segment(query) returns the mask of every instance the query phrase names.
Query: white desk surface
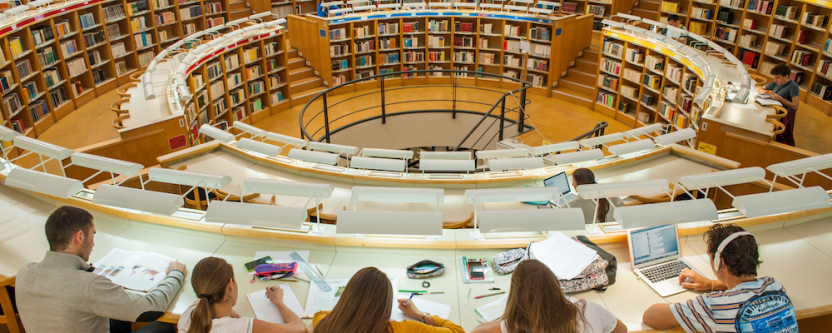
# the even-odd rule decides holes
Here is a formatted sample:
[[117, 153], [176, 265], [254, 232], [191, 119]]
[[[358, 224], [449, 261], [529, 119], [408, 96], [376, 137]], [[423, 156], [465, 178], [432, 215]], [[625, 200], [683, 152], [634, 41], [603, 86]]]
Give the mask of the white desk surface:
[[130, 95], [129, 102], [122, 104], [121, 108], [129, 111], [130, 118], [124, 120], [124, 124], [126, 128], [132, 128], [155, 122], [172, 115], [170, 108], [168, 105], [167, 92], [168, 82], [175, 71], [172, 60], [167, 59], [157, 64], [155, 72], [151, 77], [152, 84], [155, 95], [152, 99], [145, 99], [144, 88], [139, 84], [126, 90]]
[[[430, 291], [442, 291], [446, 294], [420, 296], [427, 299], [451, 305], [453, 309], [450, 318], [470, 331], [478, 324], [473, 311], [475, 307], [493, 301], [494, 297], [477, 300], [472, 297], [487, 293], [489, 288], [498, 287], [508, 291], [511, 276], [496, 275], [496, 284], [463, 284], [457, 262], [459, 256], [491, 256], [503, 250], [445, 250], [366, 248], [336, 246], [221, 235], [141, 223], [95, 213], [97, 233], [95, 247], [90, 259], [94, 262], [114, 248], [157, 252], [179, 259], [191, 269], [200, 259], [210, 256], [225, 258], [233, 265], [240, 289], [240, 295], [235, 309], [243, 316], [254, 316], [244, 295], [281, 282], [258, 282], [251, 284], [242, 264], [253, 259], [257, 251], [311, 250], [310, 262], [321, 270], [327, 278], [347, 278], [363, 267], [374, 266], [399, 280], [399, 289], [421, 289], [421, 280], [406, 279], [405, 266], [429, 258], [444, 263], [447, 271], [444, 276], [428, 279], [431, 283]], [[832, 286], [817, 282], [832, 273], [832, 216], [811, 221], [794, 221], [774, 223], [751, 228], [761, 245], [762, 264], [758, 275], [771, 275], [783, 283], [798, 310], [828, 305], [832, 295]], [[24, 263], [40, 261], [48, 247], [42, 228], [48, 215], [57, 206], [52, 202], [37, 200], [0, 185], [0, 209], [14, 213], [0, 220], [0, 274], [13, 276]], [[654, 303], [683, 301], [699, 295], [692, 291], [662, 299], [632, 273], [625, 243], [614, 243], [601, 245], [618, 258], [617, 282], [604, 292], [588, 291], [572, 295], [598, 303], [608, 308], [632, 330], [648, 329], [641, 322], [643, 311]], [[706, 275], [712, 276], [701, 235], [683, 237], [682, 255]], [[197, 299], [190, 287], [190, 272], [187, 282], [168, 311], [178, 315]], [[310, 283], [301, 281], [288, 283], [304, 306]], [[464, 239], [469, 230], [448, 230], [445, 240]], [[465, 300], [470, 288], [472, 296], [467, 306]]]

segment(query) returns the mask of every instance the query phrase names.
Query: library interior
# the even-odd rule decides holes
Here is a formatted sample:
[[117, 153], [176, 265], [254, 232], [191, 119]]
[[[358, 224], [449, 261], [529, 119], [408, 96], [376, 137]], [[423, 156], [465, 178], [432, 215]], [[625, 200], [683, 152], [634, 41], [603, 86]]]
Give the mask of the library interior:
[[751, 332], [829, 332], [832, 328], [832, 287], [822, 282], [832, 271], [832, 0], [13, 0], [0, 3], [0, 307], [0, 332], [408, 332]]

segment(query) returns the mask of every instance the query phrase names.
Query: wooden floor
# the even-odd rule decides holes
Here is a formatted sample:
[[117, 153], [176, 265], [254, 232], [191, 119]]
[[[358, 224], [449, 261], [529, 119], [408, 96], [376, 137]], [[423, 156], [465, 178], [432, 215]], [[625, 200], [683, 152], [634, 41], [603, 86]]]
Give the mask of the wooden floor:
[[[530, 123], [538, 129], [522, 136], [523, 142], [532, 145], [540, 145], [544, 137], [552, 143], [570, 140], [590, 130], [597, 122], [606, 121], [610, 124], [605, 132], [612, 133], [627, 130], [627, 126], [586, 108], [558, 100], [529, 94], [530, 103], [526, 110]], [[120, 98], [113, 90], [76, 110], [46, 131], [39, 139], [69, 148], [75, 149], [118, 137], [118, 132], [111, 126], [115, 115], [108, 107]], [[832, 153], [832, 118], [802, 102], [796, 120], [796, 141], [798, 147], [818, 153]], [[331, 110], [330, 117], [334, 127], [373, 115], [380, 114], [380, 109], [374, 108], [353, 114], [336, 121], [337, 117], [361, 109], [380, 104], [379, 94], [372, 94], [334, 106]], [[274, 132], [300, 137], [298, 117], [304, 106], [297, 106], [258, 122], [255, 126]], [[389, 91], [385, 96], [387, 104], [417, 99], [445, 99], [453, 96], [449, 88], [420, 87], [413, 89]], [[501, 94], [465, 89], [457, 89], [458, 99], [494, 104]], [[450, 108], [450, 104], [445, 102], [398, 103], [388, 107], [387, 112], [420, 109]], [[364, 91], [338, 95], [329, 99], [330, 104], [370, 91]], [[479, 111], [487, 111], [488, 107], [468, 104], [467, 108]], [[317, 119], [309, 127], [319, 127], [322, 122]], [[514, 107], [518, 104], [510, 99], [507, 106]], [[516, 113], [507, 116], [516, 119]], [[320, 111], [320, 104], [314, 105]], [[461, 108], [467, 104], [459, 104]]]

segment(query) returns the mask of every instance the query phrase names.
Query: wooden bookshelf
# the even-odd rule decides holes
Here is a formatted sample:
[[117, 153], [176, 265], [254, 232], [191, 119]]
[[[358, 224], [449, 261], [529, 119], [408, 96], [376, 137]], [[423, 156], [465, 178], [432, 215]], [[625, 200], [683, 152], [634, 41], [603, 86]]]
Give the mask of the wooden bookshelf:
[[198, 128], [205, 124], [228, 128], [237, 121], [253, 124], [266, 118], [291, 106], [288, 87], [287, 58], [285, 34], [281, 33], [272, 36], [244, 43], [236, 43], [234, 47], [203, 61], [185, 77], [194, 99], [185, 106], [185, 114], [191, 131], [190, 138], [192, 144], [204, 142], [204, 138], [197, 134]]
[[[691, 102], [702, 85], [703, 79], [696, 73], [671, 57], [640, 45], [623, 40], [605, 38], [600, 54], [595, 110], [634, 128], [659, 123], [666, 127], [671, 124], [669, 132], [690, 127], [698, 132], [703, 110]], [[695, 140], [689, 140], [686, 144], [693, 147]]]
[[[829, 23], [832, 12], [832, 3], [789, 0], [758, 1], [754, 0], [665, 0], [660, 8], [658, 17], [647, 17], [665, 22], [670, 14], [676, 13], [691, 32], [705, 36], [718, 43], [745, 63], [749, 72], [765, 76], [771, 79], [770, 68], [777, 64], [784, 63], [790, 66], [794, 72], [802, 72], [799, 84], [801, 101], [805, 102], [832, 116], [832, 96], [828, 95], [826, 100], [811, 91], [814, 85], [832, 86], [832, 72], [821, 73], [823, 69], [832, 66], [832, 50], [824, 52], [830, 38]], [[669, 11], [664, 4], [672, 2], [679, 8], [678, 12]], [[816, 21], [811, 19], [815, 15], [822, 15], [826, 18]], [[778, 8], [791, 8], [788, 12], [778, 11]], [[785, 33], [778, 35], [780, 29], [785, 29]], [[732, 36], [734, 38], [719, 38], [725, 35]], [[801, 34], [806, 34], [805, 40], [800, 38]], [[832, 91], [832, 87], [826, 89]]]
[[[328, 83], [332, 87], [360, 78], [390, 72], [433, 69], [462, 70], [508, 76], [531, 82], [533, 86], [528, 92], [545, 96], [549, 94], [552, 58], [551, 49], [553, 32], [551, 23], [546, 23], [473, 16], [435, 16], [383, 18], [345, 22], [330, 21], [327, 26], [329, 37], [328, 42], [329, 52], [321, 55], [321, 69], [324, 79], [330, 73], [333, 81]], [[392, 75], [385, 80], [396, 85], [451, 84], [451, 76], [438, 74], [427, 76], [422, 73], [411, 75]], [[520, 85], [515, 82], [472, 73], [456, 79], [459, 84], [512, 88]], [[355, 87], [336, 90], [335, 94], [364, 89], [378, 84], [374, 82], [362, 82]], [[530, 43], [529, 52], [521, 52], [520, 43]]]
[[[0, 76], [6, 76], [2, 94], [4, 103], [0, 110], [0, 123], [4, 126], [22, 130], [25, 135], [32, 137], [40, 136], [56, 122], [61, 120], [77, 108], [118, 87], [131, 82], [130, 75], [142, 69], [163, 49], [184, 37], [183, 24], [193, 23], [195, 32], [205, 29], [209, 24], [205, 17], [224, 23], [228, 20], [228, 0], [195, 1], [167, 0], [93, 0], [83, 3], [57, 3], [34, 18], [26, 18], [12, 26], [0, 27], [0, 38], [3, 60], [0, 65]], [[204, 14], [208, 4], [214, 4], [213, 12], [183, 21], [180, 9], [195, 6]], [[33, 110], [29, 107], [36, 105], [42, 108]], [[15, 95], [20, 103], [12, 103]], [[12, 104], [21, 107], [10, 108]]]

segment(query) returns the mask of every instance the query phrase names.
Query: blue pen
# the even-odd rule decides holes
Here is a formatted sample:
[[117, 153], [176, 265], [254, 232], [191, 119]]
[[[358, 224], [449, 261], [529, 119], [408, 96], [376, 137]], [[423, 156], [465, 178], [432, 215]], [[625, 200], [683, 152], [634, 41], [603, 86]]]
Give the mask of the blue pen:
[[410, 300], [412, 299], [415, 294], [416, 293], [411, 293], [411, 295], [407, 302], [404, 305], [405, 309], [406, 308]]

